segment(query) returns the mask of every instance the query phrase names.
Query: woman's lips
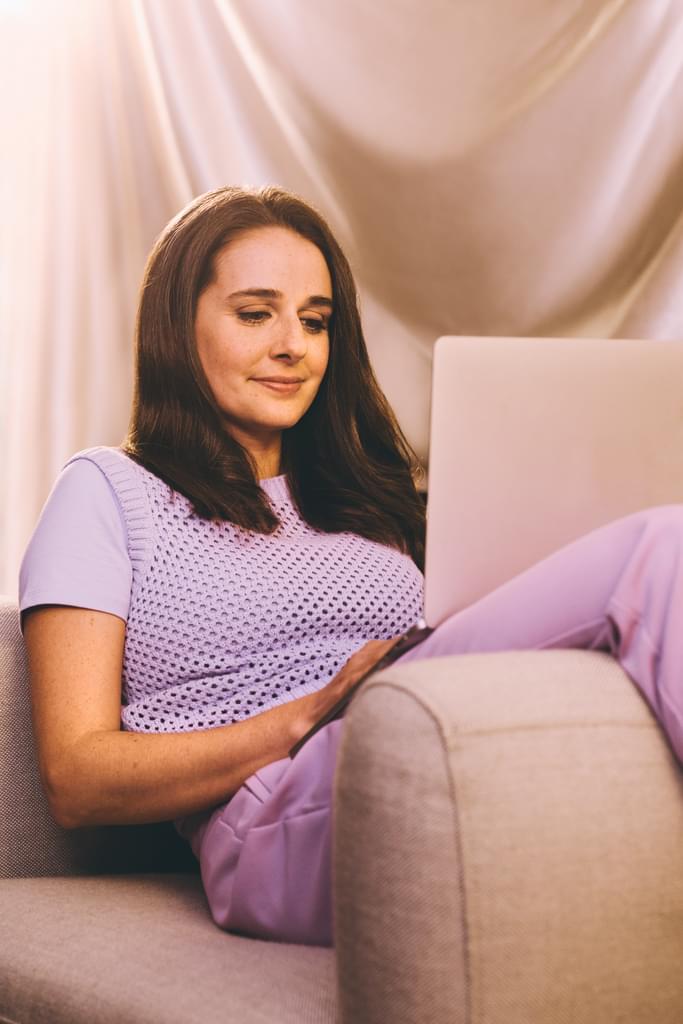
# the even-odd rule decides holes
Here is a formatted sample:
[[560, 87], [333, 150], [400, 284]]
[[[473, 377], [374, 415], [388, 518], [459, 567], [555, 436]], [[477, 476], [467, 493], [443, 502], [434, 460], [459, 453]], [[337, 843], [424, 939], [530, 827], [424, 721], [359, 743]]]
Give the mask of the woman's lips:
[[276, 392], [287, 394], [296, 392], [301, 386], [302, 382], [300, 381], [289, 383], [266, 381], [257, 379], [257, 382]]

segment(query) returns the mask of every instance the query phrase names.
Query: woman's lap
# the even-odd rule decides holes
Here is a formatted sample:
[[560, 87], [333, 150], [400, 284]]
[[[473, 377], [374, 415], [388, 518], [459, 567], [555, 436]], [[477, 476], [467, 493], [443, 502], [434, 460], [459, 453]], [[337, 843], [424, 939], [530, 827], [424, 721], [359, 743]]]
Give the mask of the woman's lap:
[[286, 758], [265, 766], [249, 778], [228, 803], [214, 810], [202, 829], [201, 840], [192, 846], [199, 857], [202, 880], [213, 918], [219, 926], [236, 933], [277, 940], [327, 946], [333, 944], [331, 896], [331, 834], [332, 792], [338, 747], [344, 720], [335, 720], [315, 734], [294, 759]]
[[[678, 709], [683, 671], [683, 597], [683, 506], [663, 506], [616, 520], [561, 549], [468, 608], [446, 619], [429, 637], [395, 663], [463, 653], [572, 647], [610, 651], [620, 662], [647, 699], [668, 734], [679, 757], [683, 758], [683, 723]], [[228, 930], [260, 937], [323, 945], [333, 944], [331, 895], [331, 803], [337, 752], [344, 720], [336, 720], [317, 733], [292, 760], [288, 758], [266, 766], [249, 779], [228, 804], [216, 810], [202, 827], [201, 841], [192, 844], [199, 856], [205, 890], [216, 922]]]

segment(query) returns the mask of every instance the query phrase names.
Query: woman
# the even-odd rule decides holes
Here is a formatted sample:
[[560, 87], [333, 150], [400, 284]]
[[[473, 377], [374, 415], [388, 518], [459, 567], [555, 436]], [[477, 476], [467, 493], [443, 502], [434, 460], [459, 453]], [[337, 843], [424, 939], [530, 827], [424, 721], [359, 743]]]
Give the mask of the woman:
[[[292, 761], [287, 752], [357, 679], [379, 661], [421, 614], [425, 511], [413, 481], [420, 468], [373, 376], [365, 348], [350, 268], [324, 220], [301, 200], [275, 187], [253, 192], [225, 187], [196, 199], [167, 226], [151, 253], [142, 288], [136, 332], [136, 388], [129, 433], [121, 448], [92, 448], [69, 459], [51, 493], [21, 564], [20, 603], [28, 653], [39, 761], [52, 812], [63, 827], [172, 820], [197, 855], [212, 916], [222, 928], [262, 938], [326, 945], [333, 944], [330, 855], [332, 781], [344, 720], [335, 720], [315, 734]], [[680, 562], [683, 510], [668, 505], [626, 517], [581, 538], [444, 623], [398, 661], [462, 652], [569, 646], [610, 650], [644, 693], [681, 758], [680, 681], [683, 665], [677, 622], [683, 609]]]

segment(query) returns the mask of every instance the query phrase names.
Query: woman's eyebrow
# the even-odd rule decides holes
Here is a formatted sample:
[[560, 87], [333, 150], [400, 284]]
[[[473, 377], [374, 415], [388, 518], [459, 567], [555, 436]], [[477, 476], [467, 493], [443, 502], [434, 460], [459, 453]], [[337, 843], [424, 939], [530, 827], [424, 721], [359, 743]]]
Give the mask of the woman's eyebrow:
[[309, 296], [305, 304], [306, 306], [317, 307], [324, 307], [332, 310], [333, 306], [332, 299], [324, 296], [317, 295]]
[[[282, 292], [278, 290], [266, 288], [248, 288], [231, 293], [227, 298], [231, 299], [249, 297], [253, 297], [269, 299], [279, 299], [283, 297]], [[312, 295], [307, 298], [303, 304], [304, 306], [333, 308], [333, 303], [331, 298], [320, 295]]]

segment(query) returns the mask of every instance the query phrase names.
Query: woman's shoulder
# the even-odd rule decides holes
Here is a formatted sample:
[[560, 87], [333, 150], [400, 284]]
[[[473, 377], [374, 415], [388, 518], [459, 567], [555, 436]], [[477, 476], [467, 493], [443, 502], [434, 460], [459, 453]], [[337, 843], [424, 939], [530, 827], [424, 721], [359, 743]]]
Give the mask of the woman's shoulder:
[[96, 458], [79, 457], [80, 452], [64, 465], [53, 485], [29, 540], [20, 568], [19, 590], [21, 610], [39, 604], [64, 604], [109, 611], [126, 619], [128, 606], [133, 555], [126, 518], [113, 487]]
[[138, 467], [136, 462], [120, 447], [99, 445], [83, 449], [73, 454], [64, 464], [63, 471], [71, 465], [79, 463], [89, 463], [95, 466], [107, 477], [134, 476]]
[[158, 481], [155, 476], [119, 447], [99, 445], [80, 450], [70, 457], [63, 466], [62, 473], [73, 472], [76, 466], [79, 479], [86, 485], [89, 480], [94, 483], [98, 474], [105, 479], [124, 510], [138, 507], [141, 503], [146, 504], [146, 496], [148, 488], [144, 486], [149, 480]]
[[116, 503], [114, 490], [109, 479], [109, 469], [117, 463], [109, 460], [106, 453], [115, 449], [91, 448], [77, 452], [65, 461], [54, 481], [43, 509], [43, 513], [58, 509], [69, 516], [77, 510], [96, 505], [103, 506]]
[[101, 529], [105, 523], [111, 524], [118, 519], [129, 534], [132, 524], [130, 519], [139, 519], [139, 515], [146, 503], [144, 489], [141, 485], [138, 465], [120, 448], [109, 446], [93, 446], [76, 452], [65, 461], [52, 486], [42, 510], [41, 519], [63, 528], [69, 523], [89, 524], [96, 529]]
[[77, 500], [80, 494], [85, 505], [94, 500], [99, 504], [105, 503], [116, 507], [125, 528], [129, 549], [135, 561], [140, 557], [148, 555], [154, 529], [150, 505], [149, 480], [159, 483], [155, 476], [138, 463], [122, 449], [118, 447], [100, 445], [80, 450], [67, 460], [55, 486], [69, 491], [73, 500]]

